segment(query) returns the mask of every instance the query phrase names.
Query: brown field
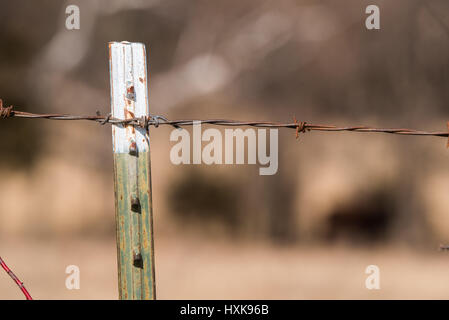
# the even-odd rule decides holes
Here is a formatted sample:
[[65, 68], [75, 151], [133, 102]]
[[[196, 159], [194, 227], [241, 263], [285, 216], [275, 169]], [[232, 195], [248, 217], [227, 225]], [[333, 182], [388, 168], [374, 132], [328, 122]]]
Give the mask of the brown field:
[[[398, 247], [361, 249], [337, 246], [325, 247], [278, 247], [235, 244], [220, 240], [208, 242], [190, 237], [186, 238], [159, 239], [156, 244], [157, 299], [371, 299], [445, 299], [449, 297], [447, 286], [449, 282], [449, 255], [436, 250], [430, 253]], [[114, 239], [97, 241], [83, 240], [57, 241], [2, 241], [2, 253], [7, 261], [24, 282], [35, 299], [117, 299], [116, 268], [116, 255]], [[0, 275], [0, 299], [23, 299], [21, 292], [3, 271]], [[81, 290], [66, 290], [65, 285], [65, 266], [76, 263], [80, 268]], [[364, 270], [371, 263], [380, 267], [380, 290], [367, 290], [364, 285], [366, 277]]]

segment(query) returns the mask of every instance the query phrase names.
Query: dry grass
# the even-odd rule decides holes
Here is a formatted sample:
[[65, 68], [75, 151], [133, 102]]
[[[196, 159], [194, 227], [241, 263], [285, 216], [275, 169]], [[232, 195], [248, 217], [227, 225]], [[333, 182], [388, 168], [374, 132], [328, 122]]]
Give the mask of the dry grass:
[[[396, 247], [361, 249], [342, 247], [300, 247], [280, 248], [258, 245], [243, 245], [220, 241], [207, 242], [202, 239], [162, 238], [156, 244], [158, 299], [342, 299], [346, 298], [365, 299], [444, 299], [448, 297], [447, 291], [449, 255], [435, 251], [429, 253]], [[116, 275], [116, 254], [114, 240], [69, 240], [57, 242], [59, 241], [24, 241], [20, 242], [2, 241], [2, 255], [22, 279], [36, 299], [113, 299], [117, 298]], [[69, 291], [65, 287], [65, 267], [71, 264], [79, 265], [81, 272], [81, 289]], [[5, 273], [0, 273], [0, 299], [22, 299], [21, 293]], [[370, 264], [379, 265], [381, 274], [381, 289], [369, 291], [364, 286], [366, 277], [364, 270]]]

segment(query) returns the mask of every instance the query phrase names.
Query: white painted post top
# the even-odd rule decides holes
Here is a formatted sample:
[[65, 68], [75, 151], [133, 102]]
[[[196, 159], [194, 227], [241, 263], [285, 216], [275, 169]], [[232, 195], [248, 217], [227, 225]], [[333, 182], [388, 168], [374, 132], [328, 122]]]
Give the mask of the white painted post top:
[[[125, 42], [109, 42], [109, 49], [110, 74], [111, 96], [111, 109], [112, 117], [119, 119], [126, 119], [150, 115], [149, 111], [147, 81], [147, 75], [146, 52], [145, 45], [141, 43]], [[112, 125], [113, 147], [114, 153], [132, 153], [133, 149], [137, 148], [137, 152], [144, 152], [149, 150], [149, 139], [145, 129], [132, 126]]]

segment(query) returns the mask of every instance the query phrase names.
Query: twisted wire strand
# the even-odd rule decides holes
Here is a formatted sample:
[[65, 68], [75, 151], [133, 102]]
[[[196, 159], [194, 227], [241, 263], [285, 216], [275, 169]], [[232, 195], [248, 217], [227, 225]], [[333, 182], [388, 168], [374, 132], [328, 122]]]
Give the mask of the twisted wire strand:
[[124, 119], [113, 118], [110, 114], [103, 116], [98, 113], [94, 116], [73, 115], [63, 114], [38, 114], [13, 110], [12, 106], [5, 108], [0, 99], [0, 118], [6, 119], [11, 118], [45, 119], [54, 120], [78, 120], [93, 121], [103, 125], [107, 123], [124, 126], [129, 125], [140, 127], [148, 130], [150, 126], [158, 127], [161, 125], [168, 125], [177, 128], [199, 124], [204, 124], [220, 126], [247, 126], [259, 128], [284, 128], [295, 129], [298, 137], [298, 133], [303, 133], [307, 131], [317, 131], [338, 132], [342, 131], [372, 133], [383, 133], [403, 135], [449, 137], [449, 121], [448, 124], [448, 131], [427, 131], [402, 128], [379, 128], [367, 126], [343, 126], [316, 124], [312, 124], [305, 122], [298, 122], [295, 117], [294, 122], [287, 123], [267, 121], [246, 121], [222, 119], [198, 119], [200, 120], [184, 119], [171, 120], [159, 115], [154, 115]]

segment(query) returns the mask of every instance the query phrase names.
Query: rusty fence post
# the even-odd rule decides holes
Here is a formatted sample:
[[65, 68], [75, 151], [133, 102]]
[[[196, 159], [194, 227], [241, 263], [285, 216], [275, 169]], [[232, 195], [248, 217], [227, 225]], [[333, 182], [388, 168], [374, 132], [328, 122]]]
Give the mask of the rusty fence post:
[[[112, 125], [113, 150], [114, 162], [114, 178], [118, 266], [118, 275], [119, 295], [120, 299], [155, 299], [155, 284], [152, 204], [149, 137], [145, 129], [132, 126]], [[147, 80], [146, 51], [144, 45], [140, 43], [120, 42], [109, 42], [109, 51], [111, 96], [111, 110], [113, 118], [124, 119], [149, 115]]]

